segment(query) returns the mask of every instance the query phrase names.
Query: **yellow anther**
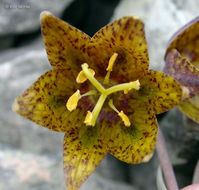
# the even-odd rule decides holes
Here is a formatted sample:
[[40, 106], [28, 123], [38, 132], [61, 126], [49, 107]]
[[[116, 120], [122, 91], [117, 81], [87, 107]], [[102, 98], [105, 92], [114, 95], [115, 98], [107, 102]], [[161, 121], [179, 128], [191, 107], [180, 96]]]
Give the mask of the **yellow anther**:
[[120, 111], [120, 113], [114, 105], [113, 106], [113, 101], [111, 98], [108, 103], [111, 109], [112, 108], [117, 114], [118, 112], [118, 115], [122, 120], [123, 121], [125, 126], [129, 127], [131, 124], [127, 115], [125, 115], [123, 111]]
[[131, 124], [127, 115], [125, 115], [123, 111], [120, 111], [118, 114], [124, 123], [125, 126], [129, 127]]
[[133, 86], [129, 89], [133, 89], [138, 90], [140, 89], [140, 84], [139, 80], [137, 80], [129, 83], [133, 84], [131, 85]]
[[139, 90], [140, 86], [140, 84], [139, 80], [134, 81], [129, 83], [133, 85], [133, 87], [132, 88], [124, 89], [124, 94], [128, 94], [128, 92], [132, 89]]
[[114, 53], [109, 60], [109, 63], [107, 68], [106, 71], [112, 71], [113, 67], [114, 64], [118, 55], [118, 53]]
[[92, 124], [91, 123], [91, 122], [93, 115], [90, 111], [87, 111], [87, 114], [85, 118], [84, 122], [87, 126]]
[[[87, 79], [86, 74], [85, 76], [84, 71], [80, 71], [76, 79], [76, 82], [79, 83], [84, 83]], [[94, 70], [89, 68], [88, 70], [90, 71], [93, 76], [95, 75], [95, 71]]]
[[124, 89], [124, 94], [128, 94], [128, 92], [132, 89], [139, 90], [140, 86], [140, 84], [139, 80], [134, 81], [129, 83], [133, 85], [132, 86], [131, 88]]
[[69, 111], [72, 111], [76, 109], [78, 102], [81, 97], [80, 92], [78, 89], [72, 96], [71, 95], [66, 104], [66, 106]]

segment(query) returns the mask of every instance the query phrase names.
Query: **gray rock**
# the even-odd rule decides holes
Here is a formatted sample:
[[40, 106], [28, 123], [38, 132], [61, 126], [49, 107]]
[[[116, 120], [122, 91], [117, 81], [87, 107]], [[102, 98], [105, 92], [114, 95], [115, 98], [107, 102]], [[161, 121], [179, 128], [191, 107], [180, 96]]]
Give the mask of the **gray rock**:
[[21, 34], [31, 32], [33, 32], [39, 29], [40, 22], [39, 17], [40, 13], [44, 10], [47, 10], [51, 12], [57, 16], [60, 16], [63, 11], [72, 1], [73, 0], [59, 0], [55, 1], [47, 0], [39, 1], [41, 0], [33, 0], [35, 1], [29, 0], [0, 0], [0, 36], [17, 34]]
[[182, 113], [176, 108], [175, 108], [171, 110], [167, 113], [167, 114], [162, 120], [159, 125], [163, 133], [165, 138], [166, 144], [171, 161], [174, 164], [181, 164], [185, 163], [185, 160], [179, 157], [178, 155], [183, 146], [184, 142], [185, 132], [186, 123], [185, 125], [185, 115]]
[[[136, 188], [123, 182], [124, 183], [116, 181], [112, 180], [106, 179], [106, 176], [103, 176], [103, 177], [99, 175], [94, 172], [89, 178], [86, 182], [80, 189], [81, 190], [136, 190]], [[113, 170], [112, 172], [114, 172]]]
[[199, 154], [198, 145], [199, 147], [199, 124], [195, 122], [187, 117], [186, 116], [185, 123], [185, 135], [183, 139], [183, 147], [181, 147], [181, 149], [179, 153], [179, 156], [190, 161], [191, 162], [196, 162], [198, 160]]
[[60, 160], [44, 155], [38, 155], [17, 150], [9, 149], [7, 147], [0, 145], [0, 189], [12, 190], [14, 189], [27, 190], [52, 190], [56, 189], [65, 190], [65, 185], [61, 159]]
[[[43, 49], [43, 50], [45, 49], [44, 46], [41, 35], [40, 37], [37, 38], [30, 43], [30, 44], [22, 46], [23, 47], [18, 48], [2, 49], [5, 51], [0, 52], [0, 64], [2, 64], [6, 62], [8, 62], [12, 60], [16, 57], [20, 57], [18, 56], [26, 54], [29, 52], [36, 51]], [[8, 38], [10, 37], [6, 38], [5, 37], [5, 42]], [[1, 38], [0, 40], [1, 42]]]
[[130, 180], [131, 182], [137, 189], [142, 190], [156, 190], [156, 177], [157, 169], [159, 164], [158, 159], [156, 153], [155, 153], [152, 158], [149, 162], [135, 165], [129, 165], [130, 169]]
[[134, 0], [122, 0], [116, 9], [114, 14], [113, 19], [128, 15], [135, 15], [140, 17], [144, 22], [146, 27], [145, 28], [148, 45], [150, 61], [150, 68], [162, 71], [164, 64], [163, 58], [166, 48], [168, 41], [173, 34], [183, 25], [198, 15], [198, 10], [199, 2], [196, 0], [189, 1], [183, 0], [142, 0], [138, 1]]
[[[20, 52], [18, 56], [10, 60], [0, 64], [1, 75], [0, 76], [0, 97], [1, 95], [0, 104], [0, 142], [8, 144], [16, 148], [18, 148], [32, 152], [41, 153], [47, 153], [60, 154], [62, 146], [63, 134], [55, 133], [48, 130], [44, 128], [40, 127], [33, 123], [18, 115], [12, 111], [12, 106], [14, 99], [33, 83], [41, 74], [50, 69], [49, 64], [47, 60], [46, 53], [42, 50], [24, 51], [26, 50]], [[11, 52], [10, 55], [11, 58]]]
[[[29, 153], [24, 152], [20, 150], [7, 149], [7, 147], [0, 145], [0, 189], [12, 190], [14, 189], [27, 190], [47, 190], [45, 189], [52, 190], [57, 189], [62, 190], [66, 190], [64, 175], [62, 167], [62, 159], [55, 159], [54, 157], [50, 157], [46, 155], [40, 155]], [[101, 176], [95, 171], [89, 178], [82, 186], [79, 190], [86, 190], [90, 189], [101, 190], [136, 190], [132, 186], [116, 181], [105, 178], [108, 176]]]
[[122, 182], [128, 181], [128, 177], [129, 167], [124, 163], [120, 161], [116, 158], [113, 156], [109, 154], [107, 154], [107, 155], [102, 161], [98, 167], [97, 166], [96, 172], [100, 175], [105, 177], [106, 175], [106, 178], [113, 181]]

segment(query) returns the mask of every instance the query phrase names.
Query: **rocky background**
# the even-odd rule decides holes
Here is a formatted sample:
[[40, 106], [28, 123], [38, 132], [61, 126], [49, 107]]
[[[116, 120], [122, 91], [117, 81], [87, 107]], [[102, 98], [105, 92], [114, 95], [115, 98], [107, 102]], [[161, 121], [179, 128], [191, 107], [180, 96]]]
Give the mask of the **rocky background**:
[[[163, 58], [167, 42], [173, 33], [181, 26], [198, 15], [199, 4], [198, 0], [107, 0], [58, 0], [54, 1], [48, 0], [0, 0], [0, 189], [13, 190], [55, 190], [53, 189], [66, 190], [62, 168], [62, 146], [63, 134], [59, 134], [40, 127], [33, 123], [15, 114], [11, 109], [14, 99], [36, 80], [41, 74], [50, 69], [41, 37], [39, 15], [41, 11], [47, 10], [82, 30], [91, 36], [104, 25], [116, 18], [127, 15], [135, 15], [140, 16], [145, 23], [150, 59], [150, 67], [157, 70], [162, 70], [164, 65]], [[199, 126], [185, 117], [184, 115], [175, 108], [169, 112], [158, 117], [159, 123], [165, 135], [167, 144], [172, 161], [175, 165], [175, 169], [180, 188], [191, 183], [193, 172], [199, 153], [197, 149], [199, 142]], [[159, 163], [155, 152], [152, 160], [148, 163], [137, 165], [128, 165], [115, 159], [110, 155], [107, 156], [88, 180], [82, 187], [81, 190], [87, 190], [91, 189], [100, 190], [156, 190], [156, 181], [155, 177]]]

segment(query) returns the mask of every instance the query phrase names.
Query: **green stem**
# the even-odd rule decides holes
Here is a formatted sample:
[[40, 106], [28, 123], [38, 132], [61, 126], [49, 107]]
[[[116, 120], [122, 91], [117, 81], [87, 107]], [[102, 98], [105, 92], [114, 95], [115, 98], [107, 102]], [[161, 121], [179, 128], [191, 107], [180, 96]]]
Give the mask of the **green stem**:
[[167, 150], [165, 142], [164, 137], [159, 127], [157, 142], [156, 146], [156, 150], [158, 154], [158, 157], [160, 162], [161, 168], [163, 172], [166, 185], [168, 190], [179, 190], [175, 176], [172, 165], [171, 164]]

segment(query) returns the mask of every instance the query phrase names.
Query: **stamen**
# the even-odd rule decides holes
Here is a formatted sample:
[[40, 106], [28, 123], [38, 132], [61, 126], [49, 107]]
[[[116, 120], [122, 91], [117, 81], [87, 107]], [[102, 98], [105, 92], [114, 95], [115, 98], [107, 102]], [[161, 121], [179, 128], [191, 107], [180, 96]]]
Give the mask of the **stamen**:
[[106, 71], [112, 71], [114, 64], [118, 55], [118, 53], [114, 53], [109, 60], [109, 63], [107, 68]]
[[108, 103], [111, 108], [117, 113], [119, 114], [120, 113], [117, 109], [113, 104], [113, 100], [111, 98]]
[[97, 91], [95, 90], [91, 90], [86, 93], [80, 96], [83, 97], [92, 95], [96, 95], [97, 93]]
[[85, 119], [84, 122], [87, 126], [91, 125], [91, 121], [93, 116], [91, 112], [89, 111], [87, 111], [87, 114]]
[[109, 85], [107, 84], [109, 84], [109, 80], [111, 71], [108, 71], [104, 79], [103, 84]]
[[[76, 82], [79, 83], [84, 83], [87, 79], [86, 74], [85, 76], [84, 71], [80, 71], [76, 79]], [[88, 69], [93, 76], [95, 75], [95, 71], [94, 70], [89, 68], [90, 69]]]
[[125, 126], [129, 127], [131, 124], [127, 115], [123, 113], [125, 112], [121, 111], [119, 112], [115, 106], [114, 107], [113, 102], [111, 98], [108, 103], [111, 108], [117, 113], [118, 113], [118, 115], [122, 120], [123, 121]]
[[122, 111], [118, 114], [124, 123], [125, 126], [130, 127], [131, 124], [127, 115], [123, 113], [125, 112]]
[[107, 66], [106, 71], [108, 71], [106, 75], [103, 83], [106, 84], [110, 83], [109, 82], [109, 80], [110, 74], [113, 69], [114, 64], [118, 55], [118, 53], [114, 53], [109, 60], [108, 67]]
[[78, 89], [72, 96], [71, 95], [66, 104], [67, 109], [70, 111], [70, 112], [76, 109], [78, 102], [81, 97], [80, 92]]
[[137, 81], [127, 83], [123, 83], [123, 84], [116, 85], [107, 89], [106, 92], [107, 95], [109, 95], [118, 91], [128, 90], [128, 91], [132, 89], [139, 90], [140, 86], [139, 80], [135, 80]]

